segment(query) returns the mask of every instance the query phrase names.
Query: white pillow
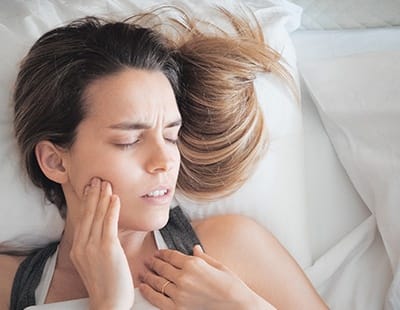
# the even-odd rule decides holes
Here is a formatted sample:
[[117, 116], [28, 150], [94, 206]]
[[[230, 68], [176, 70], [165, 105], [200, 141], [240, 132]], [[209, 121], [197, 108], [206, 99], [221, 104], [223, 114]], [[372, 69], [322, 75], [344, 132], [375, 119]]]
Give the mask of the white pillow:
[[0, 194], [3, 198], [0, 208], [0, 251], [2, 251], [16, 247], [22, 250], [26, 250], [37, 247], [59, 238], [63, 228], [63, 222], [55, 206], [44, 204], [44, 198], [40, 191], [32, 185], [30, 181], [25, 177], [20, 165], [15, 139], [13, 135], [11, 100], [11, 94], [18, 67], [18, 62], [26, 51], [27, 47], [20, 38], [16, 37], [6, 25], [0, 24], [0, 42], [7, 42], [0, 50], [0, 66], [1, 70], [0, 79], [0, 152]]
[[[271, 141], [268, 153], [257, 168], [256, 173], [238, 192], [227, 198], [205, 205], [200, 205], [177, 194], [177, 200], [192, 218], [202, 218], [210, 215], [224, 213], [240, 213], [254, 218], [273, 232], [295, 257], [302, 267], [307, 267], [311, 261], [305, 217], [303, 170], [303, 148], [301, 110], [299, 105], [290, 94], [286, 86], [274, 76], [264, 75], [257, 78], [255, 85], [259, 100], [263, 107]], [[39, 192], [31, 185], [22, 182], [10, 131], [11, 123], [11, 113], [3, 105], [1, 112], [5, 117], [1, 124], [0, 153], [3, 157], [0, 163], [0, 183], [9, 186], [1, 186], [0, 192], [6, 200], [2, 205], [0, 220], [0, 250], [11, 247], [30, 248], [40, 246], [50, 240], [59, 238], [63, 224], [53, 206], [44, 206]], [[127, 15], [141, 8], [160, 3], [160, 1], [135, 1], [135, 5], [126, 0], [114, 1], [110, 0], [103, 2], [86, 2], [84, 6], [79, 2], [37, 2], [18, 3], [8, 8], [10, 17], [0, 25], [0, 41], [7, 42], [6, 49], [1, 50], [1, 59], [2, 77], [0, 93], [4, 102], [9, 101], [11, 86], [17, 71], [17, 62], [30, 45], [44, 32], [69, 20], [86, 15], [102, 14]], [[297, 78], [295, 53], [288, 32], [296, 29], [300, 23], [301, 8], [283, 0], [281, 1], [265, 1], [262, 5], [255, 3], [253, 8], [263, 27], [265, 36], [270, 45], [283, 54], [293, 75]], [[215, 16], [210, 15], [207, 5], [215, 3], [223, 5], [231, 9], [236, 7], [236, 1], [207, 1], [201, 4], [184, 4], [201, 16], [205, 16], [212, 21], [216, 22]]]
[[400, 214], [399, 210], [400, 202], [400, 89], [399, 85], [400, 75], [400, 44], [389, 51], [372, 52], [342, 57], [336, 57], [302, 64], [302, 73], [309, 88], [314, 97], [322, 119], [340, 160], [358, 192], [371, 211], [376, 216], [377, 224], [392, 266], [392, 270], [396, 269], [400, 255]]

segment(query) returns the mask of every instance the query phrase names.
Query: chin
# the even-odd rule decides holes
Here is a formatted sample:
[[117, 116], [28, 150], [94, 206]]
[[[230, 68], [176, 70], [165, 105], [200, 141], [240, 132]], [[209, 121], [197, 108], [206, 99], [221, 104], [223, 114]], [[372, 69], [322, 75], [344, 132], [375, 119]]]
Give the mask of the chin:
[[158, 230], [162, 228], [167, 224], [169, 217], [169, 211], [166, 215], [166, 216], [161, 217], [161, 215], [156, 221], [155, 219], [153, 223], [154, 225], [154, 229], [151, 230]]
[[122, 219], [120, 217], [120, 222], [119, 224], [120, 228], [131, 230], [140, 231], [150, 231], [159, 230], [167, 224], [169, 217], [169, 207], [165, 207], [164, 209], [151, 212], [147, 212], [143, 213], [138, 217], [134, 215], [131, 215]]

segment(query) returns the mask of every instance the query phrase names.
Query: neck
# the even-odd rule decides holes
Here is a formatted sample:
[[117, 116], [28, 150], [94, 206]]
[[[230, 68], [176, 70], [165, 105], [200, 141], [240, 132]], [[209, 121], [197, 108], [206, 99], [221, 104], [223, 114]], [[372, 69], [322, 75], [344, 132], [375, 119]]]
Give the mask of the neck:
[[[137, 258], [141, 256], [146, 252], [146, 248], [144, 245], [146, 239], [153, 236], [151, 232], [135, 231], [129, 230], [125, 230], [119, 229], [119, 238], [122, 248], [123, 248], [128, 260], [128, 262], [133, 261], [137, 261], [136, 257]], [[67, 215], [65, 227], [59, 246], [59, 250], [57, 261], [57, 268], [63, 270], [70, 272], [77, 273], [76, 269], [70, 258], [70, 250], [71, 252], [74, 237], [75, 229], [76, 228], [73, 221], [68, 218]]]

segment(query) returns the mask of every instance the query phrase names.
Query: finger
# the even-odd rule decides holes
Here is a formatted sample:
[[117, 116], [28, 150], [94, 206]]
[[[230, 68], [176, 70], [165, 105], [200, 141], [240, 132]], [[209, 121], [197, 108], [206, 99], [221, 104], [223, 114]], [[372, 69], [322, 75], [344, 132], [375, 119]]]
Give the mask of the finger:
[[146, 267], [151, 270], [153, 271], [160, 276], [170, 281], [175, 282], [177, 282], [175, 280], [177, 277], [179, 273], [178, 269], [172, 265], [158, 258], [154, 257], [147, 261], [145, 263]]
[[155, 257], [156, 257], [166, 262], [179, 269], [182, 269], [188, 256], [182, 253], [175, 250], [165, 249], [161, 250], [159, 250], [155, 253]]
[[176, 290], [176, 287], [174, 283], [158, 275], [151, 271], [147, 271], [145, 274], [140, 276], [140, 280], [144, 283], [148, 285], [154, 290], [158, 292], [162, 295], [164, 295], [163, 294], [172, 298], [174, 298]]
[[205, 253], [200, 245], [195, 245], [193, 249], [193, 255], [197, 257], [201, 258], [210, 265], [218, 269], [224, 269], [224, 265], [212, 257], [210, 256]]
[[152, 288], [152, 287], [145, 283], [141, 283], [139, 286], [140, 291], [144, 298], [146, 299], [153, 305], [157, 308], [162, 309], [175, 309], [174, 303], [173, 300], [157, 291]]
[[83, 212], [81, 222], [79, 223], [79, 227], [76, 232], [74, 238], [74, 244], [81, 243], [85, 244], [89, 237], [93, 220], [95, 213], [99, 197], [100, 189], [100, 178], [93, 178], [90, 184], [86, 186], [85, 193], [82, 204]]
[[119, 196], [115, 195], [112, 195], [110, 201], [110, 205], [109, 207], [104, 221], [103, 236], [104, 239], [111, 238], [113, 239], [118, 238], [118, 224], [120, 208], [120, 203]]
[[92, 225], [92, 227], [89, 238], [91, 238], [92, 241], [97, 242], [102, 238], [104, 223], [104, 219], [110, 205], [110, 199], [112, 194], [111, 185], [108, 181], [101, 181], [101, 189], [100, 196], [96, 210]]

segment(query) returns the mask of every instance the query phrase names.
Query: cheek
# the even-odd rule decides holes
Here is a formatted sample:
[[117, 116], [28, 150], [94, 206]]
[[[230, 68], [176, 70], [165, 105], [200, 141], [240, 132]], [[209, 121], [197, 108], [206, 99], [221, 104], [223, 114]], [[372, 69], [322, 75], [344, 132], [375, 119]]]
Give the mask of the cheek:
[[74, 156], [70, 162], [69, 171], [69, 180], [75, 191], [80, 197], [82, 197], [85, 186], [88, 185], [93, 177], [97, 177], [103, 180], [109, 181], [112, 184], [113, 188], [118, 184], [115, 183], [126, 175], [126, 167], [123, 162], [124, 161], [114, 159], [112, 155], [104, 152], [88, 152], [86, 153], [76, 154], [80, 156]]
[[132, 171], [132, 168], [128, 170], [126, 165], [121, 162], [115, 163], [111, 166], [111, 165], [107, 168], [102, 169], [99, 173], [101, 173], [101, 178], [111, 183], [113, 192], [114, 193], [120, 196], [121, 199], [123, 199], [122, 195], [124, 195], [135, 187], [136, 183], [140, 183], [140, 179], [137, 174]]
[[128, 162], [122, 158], [117, 159], [113, 158], [104, 158], [104, 160], [94, 163], [90, 168], [90, 173], [89, 178], [95, 176], [101, 178], [102, 180], [110, 182], [112, 186], [113, 193], [117, 194], [121, 194], [127, 190], [127, 186], [131, 188], [133, 182], [134, 183], [137, 181], [139, 184], [140, 179], [137, 172], [139, 171], [137, 165], [131, 161]]

